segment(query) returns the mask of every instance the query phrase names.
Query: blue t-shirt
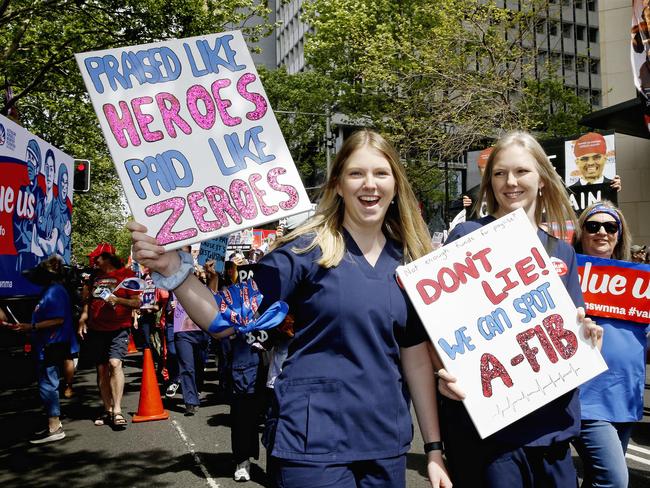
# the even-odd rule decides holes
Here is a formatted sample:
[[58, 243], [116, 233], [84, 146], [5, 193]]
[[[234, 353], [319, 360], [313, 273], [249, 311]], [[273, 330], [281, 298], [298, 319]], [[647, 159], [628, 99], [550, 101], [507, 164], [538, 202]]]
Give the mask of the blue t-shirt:
[[340, 265], [327, 269], [316, 264], [322, 253], [318, 246], [310, 252], [298, 255], [291, 248], [305, 248], [313, 236], [304, 236], [267, 254], [256, 267], [255, 280], [264, 296], [260, 311], [277, 300], [285, 300], [294, 318], [295, 335], [289, 346], [288, 354], [274, 387], [274, 410], [269, 423], [273, 445], [269, 446], [273, 456], [283, 459], [330, 462], [347, 462], [398, 456], [408, 451], [412, 437], [412, 426], [407, 397], [400, 364], [400, 348], [418, 344], [427, 338], [423, 327], [404, 292], [396, 283], [395, 268], [402, 263], [402, 252], [399, 243], [388, 240], [374, 267], [368, 263], [352, 237], [344, 230], [346, 250]]
[[647, 346], [646, 334], [650, 331], [650, 325], [602, 317], [592, 317], [604, 330], [603, 343], [601, 352], [609, 369], [591, 380], [580, 386], [581, 415], [583, 420], [602, 420], [612, 422], [634, 422], [642, 419], [645, 382], [645, 369]]
[[[486, 438], [487, 442], [500, 446], [508, 446], [514, 448], [525, 446], [533, 447], [540, 446], [547, 446], [557, 442], [565, 441], [578, 435], [580, 431], [580, 406], [578, 394], [578, 390], [574, 389], [547, 404], [501, 430]], [[572, 247], [565, 242], [552, 237], [542, 230], [538, 229], [537, 236], [555, 263], [561, 279], [574, 303], [578, 307], [584, 307], [584, 302], [580, 286], [575, 253]], [[462, 223], [454, 228], [447, 239], [446, 244], [454, 241], [495, 220], [494, 216], [487, 216], [475, 221]], [[461, 402], [449, 402], [459, 415], [469, 415]], [[561, 260], [565, 266], [556, 261]]]
[[70, 296], [66, 289], [60, 284], [54, 283], [45, 290], [36, 306], [32, 315], [32, 323], [35, 323], [50, 319], [63, 318], [63, 324], [45, 329], [40, 329], [34, 333], [33, 342], [34, 350], [40, 360], [44, 360], [43, 351], [44, 346], [51, 343], [69, 342], [71, 346], [71, 352], [78, 352], [79, 348], [73, 326]]

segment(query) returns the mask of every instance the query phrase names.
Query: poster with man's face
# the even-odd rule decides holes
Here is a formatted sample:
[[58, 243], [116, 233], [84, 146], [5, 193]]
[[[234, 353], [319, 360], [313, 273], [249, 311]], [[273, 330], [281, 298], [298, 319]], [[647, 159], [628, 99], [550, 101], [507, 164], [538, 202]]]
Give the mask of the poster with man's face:
[[615, 155], [615, 134], [605, 135], [593, 132], [589, 132], [574, 140], [565, 141], [565, 183], [567, 187], [576, 187], [595, 184], [610, 183], [616, 174]]

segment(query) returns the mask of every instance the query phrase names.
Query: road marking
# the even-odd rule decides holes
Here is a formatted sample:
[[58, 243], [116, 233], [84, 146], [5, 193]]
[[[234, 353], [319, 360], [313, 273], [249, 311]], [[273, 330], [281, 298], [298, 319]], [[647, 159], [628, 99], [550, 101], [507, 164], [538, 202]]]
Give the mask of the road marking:
[[628, 444], [628, 449], [630, 449], [641, 453], [650, 455], [650, 450], [632, 444]]
[[171, 422], [187, 449], [194, 459], [195, 462], [199, 467], [205, 478], [208, 485], [212, 488], [220, 488], [220, 486], [210, 475], [207, 469], [201, 460], [199, 455], [195, 452], [194, 448], [195, 444], [191, 440], [185, 433], [180, 425], [174, 419]]
[[626, 458], [632, 460], [636, 462], [650, 466], [650, 461], [644, 458], [640, 457], [627, 453], [626, 456]]

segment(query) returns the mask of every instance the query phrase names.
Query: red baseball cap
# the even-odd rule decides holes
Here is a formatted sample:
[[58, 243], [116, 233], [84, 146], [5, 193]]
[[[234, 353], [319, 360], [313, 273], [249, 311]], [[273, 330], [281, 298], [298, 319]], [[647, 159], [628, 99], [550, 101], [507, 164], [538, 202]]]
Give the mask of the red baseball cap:
[[90, 264], [93, 264], [94, 260], [103, 253], [116, 254], [116, 248], [109, 243], [99, 243], [96, 247], [92, 252], [88, 254]]
[[491, 153], [493, 149], [493, 147], [490, 147], [483, 149], [479, 154], [477, 158], [477, 166], [480, 168], [484, 168], [487, 166], [487, 162]]
[[576, 140], [573, 148], [575, 156], [578, 157], [588, 154], [596, 153], [601, 154], [606, 154], [607, 150], [607, 147], [605, 139], [602, 135], [594, 132], [590, 132], [582, 136]]

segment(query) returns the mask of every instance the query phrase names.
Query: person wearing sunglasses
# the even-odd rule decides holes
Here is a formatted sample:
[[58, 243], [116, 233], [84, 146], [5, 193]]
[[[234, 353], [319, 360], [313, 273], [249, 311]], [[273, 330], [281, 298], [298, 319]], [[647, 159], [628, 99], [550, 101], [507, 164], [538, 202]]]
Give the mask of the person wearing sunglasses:
[[[610, 369], [579, 387], [581, 410], [581, 432], [574, 444], [583, 462], [584, 480], [582, 487], [627, 487], [629, 476], [625, 459], [625, 453], [634, 423], [643, 418], [643, 396], [645, 380], [646, 335], [650, 327], [641, 323], [602, 317], [597, 317], [598, 324], [604, 328], [602, 354]], [[622, 212], [608, 201], [594, 204], [586, 208], [578, 219], [579, 226], [575, 238], [575, 248], [578, 253], [603, 258], [629, 261], [630, 255], [630, 233]]]

